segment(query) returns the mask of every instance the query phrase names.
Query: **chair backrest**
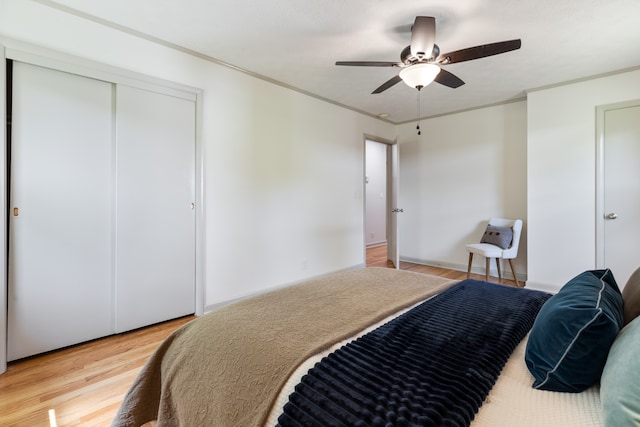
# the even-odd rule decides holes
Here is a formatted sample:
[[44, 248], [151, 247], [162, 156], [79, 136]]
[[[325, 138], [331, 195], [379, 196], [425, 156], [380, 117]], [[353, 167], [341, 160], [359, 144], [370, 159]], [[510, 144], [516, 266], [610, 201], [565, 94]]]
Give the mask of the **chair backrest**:
[[512, 259], [517, 257], [518, 250], [521, 233], [523, 224], [522, 220], [518, 219], [490, 218], [489, 223], [490, 225], [501, 226], [510, 226], [513, 231], [513, 237], [512, 241], [511, 246], [503, 251], [502, 259]]

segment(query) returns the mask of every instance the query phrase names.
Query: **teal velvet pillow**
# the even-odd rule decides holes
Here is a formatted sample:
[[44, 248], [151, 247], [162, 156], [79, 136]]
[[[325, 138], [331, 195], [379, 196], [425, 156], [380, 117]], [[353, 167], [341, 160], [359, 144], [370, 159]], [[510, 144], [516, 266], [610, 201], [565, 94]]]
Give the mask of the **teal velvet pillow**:
[[617, 427], [636, 426], [640, 425], [640, 318], [636, 318], [626, 326], [621, 331], [611, 347], [601, 380], [600, 395], [604, 421], [606, 427]]
[[599, 380], [606, 361], [609, 349], [623, 324], [622, 296], [611, 271], [607, 269], [586, 271], [572, 279], [544, 304], [536, 318], [529, 337], [525, 355], [526, 364], [534, 379], [533, 387], [537, 389], [566, 392], [580, 392], [588, 388]]

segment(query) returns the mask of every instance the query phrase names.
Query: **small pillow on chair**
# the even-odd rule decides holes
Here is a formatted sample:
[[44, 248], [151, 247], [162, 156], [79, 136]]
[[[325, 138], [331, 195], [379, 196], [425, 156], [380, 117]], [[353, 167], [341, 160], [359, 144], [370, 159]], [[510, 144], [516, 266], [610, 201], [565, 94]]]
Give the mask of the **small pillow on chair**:
[[513, 231], [511, 227], [507, 226], [500, 226], [488, 225], [486, 231], [485, 231], [481, 240], [481, 243], [487, 243], [495, 245], [503, 249], [507, 249], [510, 246], [513, 239]]

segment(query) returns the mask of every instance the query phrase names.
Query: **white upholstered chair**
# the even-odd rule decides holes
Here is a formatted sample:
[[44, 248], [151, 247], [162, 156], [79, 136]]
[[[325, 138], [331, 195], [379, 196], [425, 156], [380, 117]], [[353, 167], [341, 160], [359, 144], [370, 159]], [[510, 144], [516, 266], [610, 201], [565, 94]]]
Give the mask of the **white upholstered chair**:
[[490, 260], [495, 257], [498, 273], [498, 278], [502, 280], [500, 264], [500, 259], [504, 259], [508, 260], [516, 285], [520, 287], [513, 265], [512, 260], [517, 257], [518, 249], [522, 227], [522, 220], [518, 219], [514, 220], [501, 218], [490, 218], [488, 225], [502, 227], [511, 227], [512, 231], [512, 239], [510, 245], [504, 249], [494, 244], [488, 243], [478, 243], [466, 245], [466, 249], [469, 254], [467, 277], [469, 277], [471, 270], [473, 255], [477, 254], [485, 257], [485, 280], [488, 282], [490, 266]]

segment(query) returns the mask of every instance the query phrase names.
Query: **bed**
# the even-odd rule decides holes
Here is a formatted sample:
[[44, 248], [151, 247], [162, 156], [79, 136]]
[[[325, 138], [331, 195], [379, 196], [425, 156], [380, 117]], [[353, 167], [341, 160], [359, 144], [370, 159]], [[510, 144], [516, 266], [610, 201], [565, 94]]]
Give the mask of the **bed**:
[[[534, 381], [527, 357], [539, 337], [547, 339], [547, 330], [536, 334], [541, 310], [548, 308], [556, 297], [540, 292], [470, 280], [459, 282], [424, 274], [381, 268], [366, 268], [332, 275], [249, 298], [213, 311], [181, 327], [161, 344], [141, 371], [121, 405], [112, 426], [181, 426], [404, 425], [539, 426], [585, 427], [606, 425], [599, 381], [578, 392], [561, 392], [532, 388]], [[434, 330], [449, 331], [445, 338], [428, 335]], [[622, 373], [610, 380], [615, 385]], [[400, 335], [413, 342], [399, 341]]]

